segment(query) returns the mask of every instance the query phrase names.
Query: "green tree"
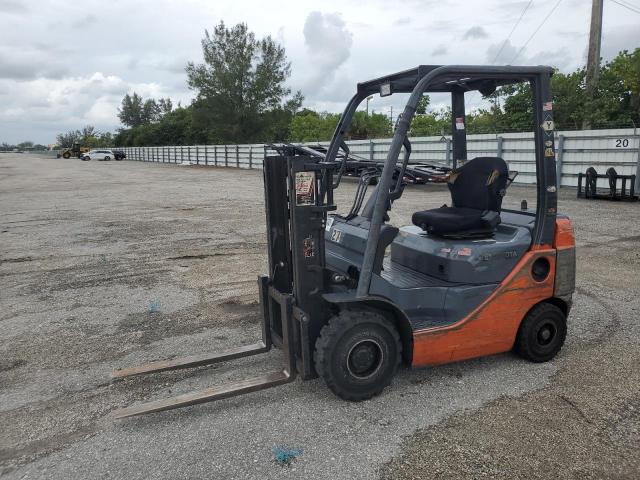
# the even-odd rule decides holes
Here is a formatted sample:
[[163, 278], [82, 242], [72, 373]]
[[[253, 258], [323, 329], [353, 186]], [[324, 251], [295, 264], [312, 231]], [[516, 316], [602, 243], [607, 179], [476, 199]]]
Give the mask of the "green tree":
[[568, 74], [564, 74], [557, 72], [552, 76], [552, 88], [554, 108], [554, 119], [559, 128], [572, 129], [576, 129], [580, 128], [585, 111], [584, 98], [584, 88], [585, 70], [582, 68]]
[[451, 133], [451, 109], [442, 109], [440, 110], [419, 115], [415, 115], [412, 121], [410, 131], [410, 136], [426, 136], [445, 135]]
[[63, 148], [67, 148], [72, 147], [74, 143], [79, 142], [81, 137], [81, 132], [78, 130], [72, 130], [65, 133], [61, 133], [56, 136], [56, 142], [59, 147]]
[[302, 142], [325, 141], [331, 139], [340, 117], [338, 114], [332, 114], [324, 112], [320, 113], [306, 108], [296, 114], [291, 121], [290, 130], [290, 140], [297, 142]]
[[[551, 86], [554, 105], [554, 119], [558, 129], [579, 129], [585, 124], [600, 127], [611, 125], [620, 126], [628, 126], [640, 124], [640, 47], [631, 52], [622, 51], [612, 60], [603, 64], [600, 68], [599, 82], [591, 99], [585, 93], [585, 68], [580, 68], [573, 72], [566, 74], [559, 72], [553, 73]], [[533, 129], [531, 89], [527, 83], [502, 87], [489, 97], [492, 103], [492, 110], [483, 112], [484, 116], [493, 116], [495, 131], [525, 131]], [[489, 118], [485, 118], [485, 125]]]
[[157, 106], [159, 110], [160, 115], [163, 116], [173, 111], [173, 104], [170, 98], [160, 98], [157, 103]]
[[120, 107], [118, 111], [118, 116], [122, 124], [131, 127], [135, 127], [145, 123], [144, 106], [142, 97], [135, 92], [132, 95], [126, 94], [123, 99]]
[[[289, 138], [293, 141], [300, 142], [326, 141], [331, 139], [340, 118], [340, 114], [334, 114], [325, 112], [320, 113], [307, 109], [305, 109], [295, 115], [291, 121]], [[362, 139], [388, 137], [391, 133], [391, 128], [389, 119], [386, 115], [374, 113], [367, 115], [366, 112], [360, 111], [354, 113], [353, 120], [349, 129], [345, 136], [348, 139]]]
[[79, 141], [81, 145], [86, 147], [93, 148], [103, 146], [99, 138], [101, 134], [96, 130], [94, 126], [90, 125], [86, 125], [81, 129]]
[[636, 125], [640, 124], [640, 48], [636, 48], [631, 54], [626, 50], [619, 53], [607, 66], [612, 73], [620, 82], [623, 88], [622, 94], [620, 99], [624, 109], [628, 111], [628, 114]]
[[220, 142], [240, 142], [270, 141], [273, 132], [269, 127], [267, 113], [282, 109], [290, 119], [301, 104], [302, 97], [299, 92], [290, 99], [291, 90], [284, 83], [290, 75], [290, 64], [287, 60], [285, 50], [269, 36], [258, 41], [245, 24], [239, 24], [229, 29], [222, 22], [214, 28], [213, 35], [206, 31], [202, 43], [204, 63], [197, 65], [191, 62], [186, 67], [189, 87], [197, 93], [193, 105], [193, 127], [198, 136], [204, 140]]
[[99, 144], [99, 146], [104, 147], [111, 147], [115, 146], [114, 141], [114, 137], [112, 133], [110, 132], [104, 132], [106, 133], [99, 134], [98, 140]]
[[416, 110], [416, 114], [421, 115], [422, 115], [427, 113], [427, 109], [430, 103], [430, 99], [429, 95], [423, 95], [420, 99], [417, 106]]
[[470, 113], [466, 117], [465, 126], [468, 134], [493, 133], [497, 133], [498, 129], [497, 122], [499, 117], [499, 113], [496, 113], [496, 110], [493, 106], [488, 109], [479, 109]]
[[157, 102], [153, 99], [148, 99], [143, 103], [142, 110], [142, 124], [148, 124], [156, 122], [161, 118], [161, 110]]
[[354, 114], [352, 122], [346, 136], [349, 139], [365, 139], [386, 137], [391, 134], [391, 127], [389, 118], [385, 114], [373, 113], [367, 115], [366, 112], [358, 111]]
[[196, 143], [200, 140], [194, 137], [191, 126], [192, 120], [192, 107], [183, 108], [179, 107], [161, 116], [158, 122], [154, 123], [149, 123], [126, 129], [120, 129], [112, 139], [112, 144], [119, 146], [145, 146], [168, 145], [180, 145], [192, 143]]
[[169, 113], [173, 110], [173, 104], [170, 98], [162, 98], [158, 100], [151, 98], [145, 100], [135, 92], [131, 95], [127, 94], [123, 97], [120, 108], [118, 110], [118, 117], [123, 125], [133, 128], [154, 123], [160, 121], [163, 116]]

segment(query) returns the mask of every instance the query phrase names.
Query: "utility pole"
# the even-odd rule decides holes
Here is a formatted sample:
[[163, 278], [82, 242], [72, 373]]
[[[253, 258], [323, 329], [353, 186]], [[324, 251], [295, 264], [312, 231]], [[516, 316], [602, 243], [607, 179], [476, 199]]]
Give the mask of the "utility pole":
[[[598, 81], [600, 65], [600, 56], [602, 29], [603, 7], [603, 0], [592, 0], [592, 9], [588, 53], [586, 75], [586, 94], [587, 102], [591, 101], [596, 90]], [[591, 127], [591, 123], [588, 117], [583, 118], [583, 129], [587, 129]]]

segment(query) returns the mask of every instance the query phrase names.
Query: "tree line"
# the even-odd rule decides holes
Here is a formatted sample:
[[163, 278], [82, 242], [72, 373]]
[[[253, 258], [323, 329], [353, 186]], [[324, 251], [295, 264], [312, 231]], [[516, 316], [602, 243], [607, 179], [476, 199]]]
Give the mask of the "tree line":
[[2, 142], [0, 145], [0, 152], [10, 152], [15, 150], [22, 151], [43, 151], [48, 150], [48, 146], [40, 144], [36, 144], [31, 141], [25, 141], [17, 144], [10, 144], [6, 142]]
[[[323, 141], [330, 139], [340, 118], [339, 114], [315, 111], [302, 107], [304, 97], [300, 91], [293, 92], [285, 84], [291, 73], [291, 66], [284, 48], [269, 36], [259, 40], [243, 23], [229, 28], [222, 22], [202, 39], [203, 64], [190, 63], [186, 66], [187, 82], [195, 97], [189, 106], [174, 105], [169, 98], [144, 99], [135, 92], [124, 96], [118, 114], [123, 127], [115, 133], [98, 133], [89, 126], [81, 130], [58, 135], [58, 143], [65, 147], [73, 140], [91, 146], [135, 146]], [[555, 120], [558, 129], [579, 129], [585, 125], [602, 126], [632, 126], [640, 124], [640, 47], [632, 51], [622, 51], [612, 60], [601, 65], [599, 85], [591, 98], [585, 94], [585, 67], [567, 74], [556, 72], [552, 78]], [[469, 133], [529, 131], [533, 128], [531, 92], [527, 83], [502, 87], [486, 98], [489, 107], [474, 110], [466, 115], [466, 126]], [[426, 94], [421, 101], [411, 126], [411, 136], [447, 135], [451, 133], [451, 108], [430, 108], [430, 99]], [[377, 138], [390, 136], [393, 130], [392, 119], [385, 114], [357, 111], [347, 135], [351, 139]]]

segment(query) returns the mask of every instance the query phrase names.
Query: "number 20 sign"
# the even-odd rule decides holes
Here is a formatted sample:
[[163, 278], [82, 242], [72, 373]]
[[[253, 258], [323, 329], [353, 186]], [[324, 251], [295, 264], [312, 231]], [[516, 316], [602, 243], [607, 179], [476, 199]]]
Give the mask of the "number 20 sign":
[[612, 141], [612, 147], [618, 149], [634, 148], [634, 142], [629, 138], [613, 138]]

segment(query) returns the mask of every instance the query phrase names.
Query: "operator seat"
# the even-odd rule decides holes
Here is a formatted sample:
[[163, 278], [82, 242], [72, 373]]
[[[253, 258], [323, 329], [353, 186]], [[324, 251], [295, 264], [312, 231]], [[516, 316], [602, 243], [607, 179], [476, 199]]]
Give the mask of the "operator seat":
[[455, 238], [475, 238], [491, 236], [494, 230], [501, 221], [500, 216], [502, 200], [506, 192], [508, 177], [508, 168], [506, 162], [500, 157], [478, 157], [469, 161], [461, 167], [452, 171], [448, 178], [448, 185], [452, 199], [452, 205], [424, 211], [415, 212], [412, 217], [413, 224], [434, 235]]

